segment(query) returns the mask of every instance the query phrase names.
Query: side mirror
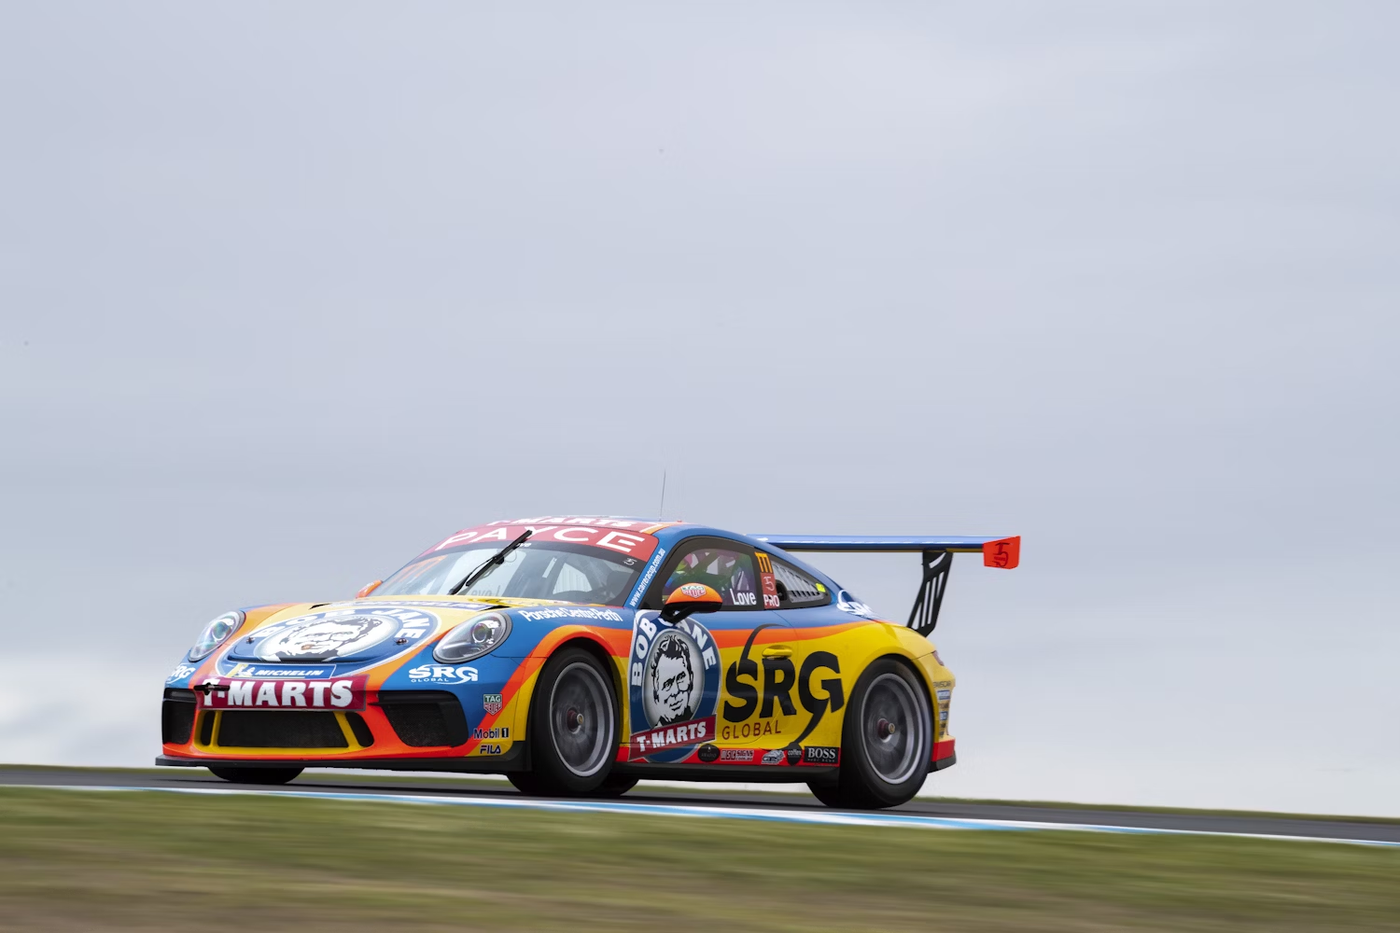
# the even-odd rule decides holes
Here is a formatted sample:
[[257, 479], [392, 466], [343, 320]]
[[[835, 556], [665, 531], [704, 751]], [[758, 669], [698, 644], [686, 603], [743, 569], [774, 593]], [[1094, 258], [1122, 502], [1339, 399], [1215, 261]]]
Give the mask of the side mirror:
[[356, 598], [363, 598], [369, 595], [382, 584], [383, 580], [375, 580], [360, 589], [356, 595]]
[[666, 599], [661, 615], [662, 620], [673, 624], [694, 613], [715, 611], [722, 608], [723, 602], [721, 595], [710, 586], [698, 583], [687, 583], [676, 588]]

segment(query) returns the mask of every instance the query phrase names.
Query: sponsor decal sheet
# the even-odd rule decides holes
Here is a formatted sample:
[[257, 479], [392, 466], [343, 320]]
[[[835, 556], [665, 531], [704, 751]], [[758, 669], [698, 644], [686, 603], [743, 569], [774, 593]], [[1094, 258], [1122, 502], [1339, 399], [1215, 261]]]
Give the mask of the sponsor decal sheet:
[[758, 623], [752, 631], [722, 634], [746, 636], [743, 645], [721, 650], [712, 631], [693, 616], [671, 625], [649, 610], [637, 613], [628, 665], [628, 696], [632, 730], [626, 748], [626, 760], [654, 763], [698, 763], [715, 765], [834, 766], [839, 763], [839, 749], [833, 744], [815, 744], [839, 741], [836, 717], [827, 717], [845, 705], [838, 657], [830, 651], [807, 650], [799, 661], [781, 654], [759, 658], [754, 643], [760, 632], [775, 625]]

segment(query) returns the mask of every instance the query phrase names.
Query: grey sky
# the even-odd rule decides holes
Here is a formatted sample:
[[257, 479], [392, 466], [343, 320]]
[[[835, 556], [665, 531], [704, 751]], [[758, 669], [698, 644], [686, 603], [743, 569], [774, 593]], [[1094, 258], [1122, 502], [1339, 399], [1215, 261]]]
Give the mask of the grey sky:
[[[159, 682], [207, 619], [235, 605], [346, 595], [452, 529], [512, 513], [656, 513], [662, 469], [668, 470], [667, 514], [755, 532], [1025, 534], [1024, 566], [1009, 575], [958, 563], [937, 642], [961, 680], [951, 716], [961, 763], [926, 786], [950, 794], [1400, 813], [1395, 589], [1400, 201], [1393, 3], [1139, 3], [678, 5], [10, 4], [0, 11], [0, 629], [0, 760], [145, 764], [157, 751]], [[918, 582], [913, 558], [820, 562], [873, 605], [902, 615]]]

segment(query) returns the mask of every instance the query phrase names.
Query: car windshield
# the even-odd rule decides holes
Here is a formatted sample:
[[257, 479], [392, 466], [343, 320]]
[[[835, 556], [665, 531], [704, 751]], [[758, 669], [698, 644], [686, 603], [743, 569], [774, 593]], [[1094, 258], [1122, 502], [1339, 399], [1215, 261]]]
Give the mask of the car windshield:
[[[533, 598], [620, 606], [636, 579], [642, 563], [639, 559], [609, 553], [586, 545], [528, 541], [507, 556], [503, 562], [458, 596]], [[398, 571], [373, 592], [375, 596], [446, 595], [478, 567], [502, 549], [500, 544], [468, 546], [428, 554]]]

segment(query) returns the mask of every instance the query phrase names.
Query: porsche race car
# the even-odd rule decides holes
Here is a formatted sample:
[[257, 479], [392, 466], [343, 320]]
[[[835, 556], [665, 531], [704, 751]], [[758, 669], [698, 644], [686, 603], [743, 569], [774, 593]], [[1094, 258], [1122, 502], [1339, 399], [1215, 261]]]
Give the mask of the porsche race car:
[[[501, 773], [526, 794], [619, 796], [641, 779], [805, 782], [822, 802], [845, 808], [886, 808], [911, 799], [929, 774], [957, 761], [947, 718], [955, 680], [928, 638], [936, 624], [954, 553], [981, 553], [984, 565], [1012, 569], [1019, 563], [1020, 538], [746, 535], [695, 524], [612, 517], [550, 516], [491, 522], [455, 533], [349, 600], [262, 606], [229, 612], [211, 621], [169, 676], [163, 693], [161, 766], [205, 767], [228, 781], [283, 784], [310, 767]], [[792, 554], [826, 551], [919, 553], [923, 574], [913, 609], [905, 623], [883, 618], [825, 574]]]

